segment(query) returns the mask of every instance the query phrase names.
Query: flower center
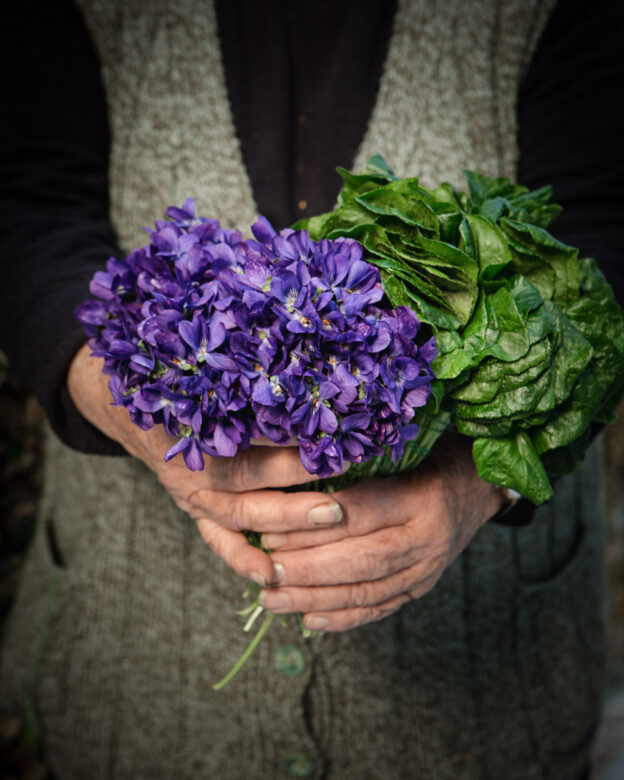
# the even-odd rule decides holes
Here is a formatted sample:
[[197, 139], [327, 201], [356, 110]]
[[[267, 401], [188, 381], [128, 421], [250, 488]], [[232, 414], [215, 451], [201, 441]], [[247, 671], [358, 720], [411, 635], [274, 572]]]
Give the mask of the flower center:
[[280, 384], [278, 379], [275, 375], [270, 378], [271, 390], [273, 395], [281, 399], [284, 395], [284, 390]]
[[307, 317], [303, 315], [299, 314], [298, 313], [295, 317], [303, 326], [304, 328], [308, 328], [308, 329], [312, 327], [312, 321]]

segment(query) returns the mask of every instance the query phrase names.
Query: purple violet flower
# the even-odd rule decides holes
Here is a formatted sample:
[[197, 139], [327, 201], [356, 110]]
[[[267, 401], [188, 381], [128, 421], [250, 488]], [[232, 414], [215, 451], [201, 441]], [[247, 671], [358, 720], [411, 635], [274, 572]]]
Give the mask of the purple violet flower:
[[190, 199], [181, 206], [167, 209], [168, 220], [157, 220], [148, 245], [132, 251], [124, 260], [109, 258], [105, 269], [96, 273], [89, 288], [93, 298], [77, 307], [76, 316], [82, 322], [94, 355], [103, 358], [114, 404], [125, 406], [135, 424], [145, 429], [160, 423], [175, 440], [165, 457], [166, 461], [181, 453], [189, 470], [203, 469], [205, 456], [232, 456], [262, 434], [279, 444], [297, 440], [303, 464], [309, 472], [324, 477], [342, 469], [344, 461], [359, 462], [388, 451], [396, 460], [419, 429], [411, 422], [415, 409], [426, 403], [433, 374], [430, 365], [438, 353], [433, 338], [418, 347], [419, 320], [409, 308], [387, 308], [378, 268], [365, 261], [363, 247], [352, 239], [312, 241], [306, 232], [287, 229], [278, 233], [263, 216], [252, 227], [253, 238], [244, 241], [238, 231], [224, 230], [217, 221], [196, 216], [194, 200]]

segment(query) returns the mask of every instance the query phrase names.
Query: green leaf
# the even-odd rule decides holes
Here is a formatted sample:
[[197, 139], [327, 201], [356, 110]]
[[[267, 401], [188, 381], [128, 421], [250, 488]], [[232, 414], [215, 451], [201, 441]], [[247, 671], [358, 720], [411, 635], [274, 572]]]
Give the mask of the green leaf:
[[476, 439], [473, 443], [473, 457], [480, 477], [488, 482], [516, 490], [537, 505], [541, 504], [551, 498], [553, 493], [548, 476], [529, 437], [525, 432], [500, 439]]
[[[367, 258], [369, 262], [392, 273], [408, 282], [412, 281], [414, 277], [414, 273], [403, 259], [399, 257], [390, 255], [390, 249], [387, 254], [383, 254], [383, 245], [370, 239], [370, 236], [375, 234], [367, 234], [360, 237], [365, 248], [375, 255]], [[442, 300], [441, 293], [439, 298]]]
[[512, 235], [518, 234], [518, 239], [530, 248], [538, 247], [544, 247], [550, 249], [554, 249], [566, 256], [575, 256], [577, 252], [574, 248], [567, 245], [557, 239], [545, 229], [528, 223], [522, 223], [516, 220], [506, 218], [500, 221], [504, 230], [511, 232]]
[[512, 254], [504, 233], [496, 226], [482, 216], [474, 215], [468, 215], [466, 218], [470, 226], [476, 249], [476, 255], [482, 279], [490, 280], [496, 277], [512, 260]]
[[364, 171], [365, 174], [378, 174], [389, 180], [396, 180], [397, 178], [381, 154], [376, 154], [368, 159]]
[[481, 355], [492, 347], [499, 341], [500, 331], [497, 317], [489, 296], [482, 290], [479, 295], [479, 299], [472, 318], [462, 333], [462, 349]]
[[550, 302], [545, 302], [545, 308], [556, 319], [561, 339], [561, 344], [555, 355], [553, 368], [554, 376], [554, 390], [556, 403], [561, 403], [570, 395], [572, 388], [589, 363], [593, 355], [593, 349], [590, 343], [563, 312]]
[[[440, 234], [440, 240], [459, 247], [460, 237], [459, 229], [463, 219], [463, 214], [458, 211], [451, 211], [447, 212], [435, 212], [438, 217]], [[473, 259], [475, 258], [471, 253], [469, 256]]]
[[382, 187], [363, 194], [355, 199], [360, 205], [374, 213], [395, 216], [407, 223], [435, 233], [439, 232], [438, 224], [436, 216], [426, 203], [418, 195], [418, 179], [403, 179], [388, 184]]
[[425, 251], [435, 259], [436, 264], [457, 269], [471, 286], [476, 286], [479, 269], [475, 260], [462, 250], [443, 241], [428, 238], [423, 236], [420, 240], [420, 244]]
[[333, 212], [328, 212], [328, 213], [301, 220], [296, 223], [293, 227], [297, 230], [307, 230], [309, 233], [312, 240], [316, 241], [324, 236], [327, 223], [333, 216]]
[[411, 300], [407, 294], [405, 287], [401, 279], [390, 273], [382, 273], [382, 285], [387, 296], [393, 307], [402, 306], [410, 306]]
[[423, 239], [421, 250], [405, 245], [398, 236], [389, 233], [380, 225], [368, 225], [364, 228], [351, 231], [350, 235], [359, 239], [365, 248], [375, 256], [368, 258], [371, 262], [398, 276], [406, 282], [407, 293], [419, 302], [425, 300], [447, 314], [451, 314], [458, 324], [466, 323], [473, 309], [477, 291], [476, 284], [465, 269], [473, 273], [474, 263], [461, 251], [442, 242]]
[[499, 418], [485, 422], [457, 418], [453, 420], [458, 432], [475, 439], [480, 438], [501, 438], [510, 435], [515, 428], [514, 422], [508, 418]]
[[431, 391], [427, 403], [423, 409], [424, 412], [434, 416], [438, 414], [442, 406], [445, 395], [445, 383], [435, 378], [431, 383]]
[[448, 182], [444, 182], [433, 190], [427, 190], [420, 187], [419, 194], [424, 198], [429, 198], [446, 207], [451, 207], [455, 210], [461, 211], [463, 210], [461, 198], [462, 193], [458, 193], [454, 186]]
[[338, 166], [337, 171], [343, 180], [344, 186], [339, 196], [339, 204], [343, 204], [351, 200], [357, 195], [376, 189], [382, 186], [390, 180], [386, 177], [377, 173], [363, 174], [354, 174]]
[[[614, 299], [613, 292], [592, 259], [583, 258], [580, 263], [582, 297], [565, 311], [568, 317], [592, 346], [593, 354], [589, 369], [583, 375], [586, 385], [585, 392], [575, 386], [575, 408], [584, 413], [586, 424], [592, 419], [604, 421], [610, 419], [612, 410], [617, 404], [624, 389], [624, 314]], [[593, 388], [591, 399], [586, 394]]]
[[512, 420], [524, 417], [537, 410], [538, 405], [551, 388], [552, 378], [550, 371], [542, 371], [536, 380], [528, 384], [513, 387], [505, 392], [500, 392], [490, 401], [483, 403], [470, 403], [462, 401], [457, 401], [454, 407], [454, 413], [457, 419], [468, 419], [485, 423], [489, 419], [496, 420], [502, 418]]
[[441, 355], [462, 348], [462, 341], [461, 337], [457, 331], [453, 329], [454, 330], [448, 330], [440, 331], [436, 336], [436, 344]]
[[414, 189], [415, 193], [433, 212], [439, 218], [443, 215], [457, 215], [462, 218], [464, 210], [464, 202], [466, 198], [465, 193], [459, 193], [450, 183], [444, 183], [434, 190], [428, 190], [420, 186]]
[[411, 257], [413, 253], [422, 252], [421, 245], [421, 239], [422, 233], [417, 227], [407, 224], [398, 218], [384, 215], [374, 215], [375, 222], [379, 227], [383, 229], [389, 242], [394, 243], [394, 237], [400, 239], [400, 244], [404, 245], [406, 251]]
[[546, 338], [532, 344], [527, 354], [515, 361], [507, 363], [491, 358], [484, 360], [474, 374], [474, 380], [482, 382], [497, 382], [507, 377], [514, 377], [536, 367], [547, 367], [553, 348], [552, 342]]
[[506, 200], [500, 197], [486, 199], [481, 206], [478, 213], [484, 218], [492, 223], [496, 223], [507, 210], [507, 204]]
[[493, 185], [493, 180], [477, 172], [461, 169], [464, 175], [468, 186], [468, 192], [473, 205], [480, 206], [488, 197], [495, 187]]
[[441, 308], [437, 307], [419, 295], [413, 287], [406, 285], [406, 290], [411, 302], [411, 308], [415, 310], [419, 318], [423, 321], [433, 326], [435, 330], [444, 329], [458, 329], [461, 325], [460, 321], [452, 314]]
[[469, 223], [466, 216], [464, 216], [459, 226], [460, 238], [459, 247], [474, 260], [477, 261], [477, 249], [475, 240]]
[[514, 299], [506, 288], [501, 288], [486, 299], [494, 312], [498, 327], [499, 335], [498, 341], [487, 350], [490, 355], [506, 362], [512, 362], [522, 357], [528, 352], [530, 345], [529, 338], [525, 322], [517, 307]]
[[376, 226], [375, 228], [367, 231], [360, 236], [363, 246], [376, 256], [367, 258], [370, 262], [396, 275], [415, 287], [418, 293], [433, 300], [440, 307], [452, 311], [452, 296], [447, 296], [438, 284], [430, 281], [425, 268], [407, 264], [412, 256], [401, 254], [388, 240], [383, 230]]
[[569, 397], [562, 405], [558, 407], [545, 423], [534, 432], [533, 439], [537, 452], [541, 454], [569, 444], [580, 436], [600, 409], [603, 392], [602, 388], [589, 368], [579, 377]]
[[[528, 264], [533, 268], [527, 269], [527, 258], [518, 257], [517, 271], [525, 274], [530, 282], [536, 286], [544, 299], [552, 299], [558, 306], [565, 308], [578, 300], [580, 281], [577, 250], [559, 241], [543, 228], [503, 217], [499, 224], [510, 240], [510, 245], [515, 248], [522, 247], [520, 254], [527, 253], [533, 258], [533, 262]], [[543, 284], [548, 279], [550, 290]], [[544, 270], [549, 272], [544, 276]], [[539, 262], [534, 262], [537, 257]]]
[[[382, 269], [381, 273], [383, 286], [393, 306], [406, 305], [413, 309], [421, 321], [431, 325], [436, 329], [450, 329], [454, 331], [461, 325], [458, 320], [450, 314], [428, 303], [424, 298], [420, 297], [397, 276], [393, 271], [388, 272]], [[379, 263], [384, 262], [379, 259]]]
[[624, 355], [624, 313], [616, 302], [611, 288], [592, 258], [584, 258], [580, 261], [581, 285], [583, 296], [571, 306], [566, 309], [566, 314], [572, 320], [594, 347]]
[[501, 288], [493, 295], [489, 295], [482, 291], [473, 317], [462, 333], [463, 349], [478, 358], [477, 362], [486, 357], [491, 356], [507, 362], [512, 362], [519, 359], [528, 352], [530, 345], [525, 323], [516, 306], [513, 298], [505, 288]]
[[477, 210], [489, 199], [501, 198], [507, 201], [529, 191], [526, 187], [513, 183], [508, 178], [492, 178], [476, 172], [462, 169], [462, 172], [466, 178], [472, 207]]
[[473, 356], [467, 352], [460, 350], [456, 350], [450, 353], [439, 355], [432, 364], [432, 367], [436, 377], [443, 379], [451, 379], [459, 376], [464, 370], [473, 366]]
[[528, 192], [523, 192], [513, 197], [510, 197], [507, 202], [514, 219], [521, 222], [528, 222], [546, 228], [550, 223], [561, 211], [561, 206], [549, 203], [552, 195], [552, 188], [549, 186], [545, 186], [534, 191]]
[[527, 333], [531, 344], [534, 344], [548, 337], [555, 341], [558, 346], [557, 325], [555, 318], [551, 316], [547, 307], [543, 305], [536, 310], [531, 312], [526, 321]]
[[543, 262], [542, 257], [529, 249], [510, 235], [505, 234], [513, 257], [512, 263], [507, 267], [505, 275], [512, 278], [516, 275], [522, 275], [531, 285], [536, 288], [543, 300], [552, 300], [555, 288], [555, 273], [551, 266]]
[[346, 234], [347, 231], [353, 228], [360, 228], [375, 221], [369, 211], [363, 208], [358, 203], [356, 198], [349, 201], [335, 211], [331, 212], [327, 215], [322, 215], [323, 220], [321, 231], [319, 235], [323, 238], [335, 238]]
[[[542, 297], [537, 289], [523, 276], [516, 276], [511, 279], [509, 290], [519, 312], [524, 317], [538, 309], [544, 302]], [[550, 322], [550, 317], [547, 318]]]
[[578, 467], [583, 460], [590, 441], [589, 432], [589, 428], [586, 428], [578, 438], [566, 445], [549, 451], [545, 453], [541, 456], [542, 463], [546, 471], [551, 479], [571, 473]]
[[533, 383], [548, 369], [548, 363], [543, 361], [518, 373], [509, 373], [500, 377], [497, 381], [478, 379], [481, 366], [473, 375], [469, 383], [456, 390], [453, 394], [453, 398], [470, 403], [486, 403], [500, 400], [500, 396]]

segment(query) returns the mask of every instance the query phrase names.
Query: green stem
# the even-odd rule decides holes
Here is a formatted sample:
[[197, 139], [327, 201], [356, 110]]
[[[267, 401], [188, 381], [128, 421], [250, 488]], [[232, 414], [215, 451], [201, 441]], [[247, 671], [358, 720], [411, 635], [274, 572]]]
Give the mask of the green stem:
[[212, 686], [214, 690], [219, 690], [225, 686], [238, 672], [246, 662], [253, 652], [270, 626], [275, 616], [275, 613], [269, 613], [258, 631], [234, 667], [228, 672], [224, 678]]

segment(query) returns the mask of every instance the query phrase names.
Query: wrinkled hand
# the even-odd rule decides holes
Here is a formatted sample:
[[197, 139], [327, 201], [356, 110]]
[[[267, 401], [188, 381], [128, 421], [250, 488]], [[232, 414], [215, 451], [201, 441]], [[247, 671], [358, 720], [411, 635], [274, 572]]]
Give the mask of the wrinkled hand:
[[86, 344], [75, 356], [68, 373], [68, 386], [73, 402], [84, 417], [96, 427], [150, 467], [179, 507], [193, 517], [204, 540], [237, 573], [262, 585], [279, 580], [274, 566], [267, 554], [249, 544], [242, 530], [277, 533], [284, 533], [336, 524], [342, 517], [340, 507], [326, 495], [315, 492], [285, 493], [264, 488], [284, 487], [309, 481], [314, 478], [302, 467], [297, 449], [289, 447], [260, 446], [252, 447], [233, 458], [206, 458], [204, 471], [190, 472], [180, 456], [166, 463], [162, 457], [175, 441], [159, 425], [146, 432], [132, 423], [126, 410], [112, 405], [107, 378], [102, 372], [102, 361], [91, 356]]
[[444, 442], [438, 450], [439, 455], [410, 474], [379, 480], [368, 480], [333, 495], [344, 511], [344, 521], [332, 528], [283, 534], [264, 534], [263, 545], [270, 550], [281, 580], [279, 586], [261, 592], [260, 600], [271, 612], [304, 612], [304, 625], [313, 630], [342, 631], [389, 615], [408, 601], [422, 596], [434, 586], [444, 571], [463, 550], [483, 523], [501, 507], [502, 499], [498, 490], [478, 477], [466, 439], [459, 444]]

